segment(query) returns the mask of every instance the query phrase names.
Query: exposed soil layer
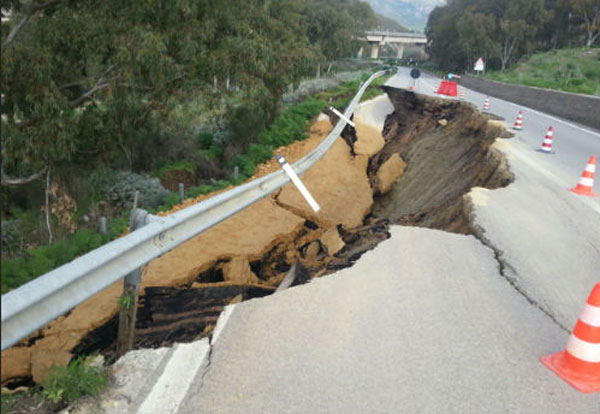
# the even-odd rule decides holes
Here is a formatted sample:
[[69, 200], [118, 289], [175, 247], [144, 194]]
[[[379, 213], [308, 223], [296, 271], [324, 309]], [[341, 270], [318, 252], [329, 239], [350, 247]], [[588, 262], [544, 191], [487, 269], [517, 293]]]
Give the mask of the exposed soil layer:
[[496, 138], [510, 136], [501, 123], [478, 112], [473, 106], [455, 101], [427, 98], [407, 92], [400, 92], [391, 88], [385, 88], [396, 110], [387, 118], [383, 132], [386, 146], [369, 161], [369, 176], [373, 184], [378, 167], [396, 153], [408, 164], [405, 173], [386, 194], [376, 196], [373, 211], [374, 216], [389, 219], [391, 223], [427, 227], [466, 234], [471, 232], [469, 220], [462, 197], [473, 187], [478, 186], [493, 189], [506, 186], [515, 179], [508, 169], [504, 156], [498, 151], [490, 147]]
[[[470, 233], [469, 214], [462, 197], [475, 185], [492, 189], [508, 185], [513, 179], [502, 154], [490, 147], [496, 137], [506, 136], [506, 131], [500, 123], [481, 113], [469, 104], [426, 97], [402, 90], [385, 88], [395, 110], [387, 117], [382, 135], [369, 124], [356, 118], [357, 129], [345, 128], [343, 136], [317, 164], [303, 175], [302, 180], [323, 209], [316, 215], [290, 183], [275, 194], [152, 262], [145, 268], [137, 319], [134, 348], [160, 347], [176, 342], [188, 342], [210, 335], [223, 308], [228, 304], [272, 294], [292, 267], [301, 269], [299, 283], [351, 266], [366, 252], [390, 236], [388, 231], [390, 223], [429, 227], [462, 233]], [[117, 285], [101, 300], [97, 298], [36, 334], [36, 340], [21, 344], [9, 353], [3, 353], [2, 385], [22, 383], [23, 378], [31, 378], [37, 354], [60, 351], [61, 359], [98, 350], [113, 361], [117, 327], [116, 300], [120, 290]], [[331, 123], [322, 119], [313, 126], [309, 140], [276, 150], [292, 162], [313, 150], [331, 129]], [[48, 350], [38, 349], [49, 335], [62, 338], [60, 331], [72, 338]], [[83, 315], [100, 307], [103, 313], [94, 316], [96, 322], [84, 326]], [[274, 161], [259, 167], [257, 175], [263, 175], [279, 167]], [[76, 317], [78, 331], [65, 322]], [[4, 362], [10, 359], [14, 369], [5, 371]]]

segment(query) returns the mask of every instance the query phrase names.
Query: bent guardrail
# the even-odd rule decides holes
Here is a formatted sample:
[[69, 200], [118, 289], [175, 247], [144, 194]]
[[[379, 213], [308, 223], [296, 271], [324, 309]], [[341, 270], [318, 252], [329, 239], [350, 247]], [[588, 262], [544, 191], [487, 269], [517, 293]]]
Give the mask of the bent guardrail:
[[[210, 228], [272, 193], [291, 180], [281, 170], [252, 181], [165, 217], [146, 215], [146, 225], [127, 235], [111, 242], [35, 279], [1, 297], [2, 340], [0, 349], [5, 350], [66, 312], [143, 265]], [[341, 133], [346, 124], [345, 119], [340, 119], [326, 139], [310, 153], [292, 165], [297, 174], [302, 174], [324, 155]], [[366, 89], [373, 80], [388, 71], [379, 71], [371, 76], [360, 88], [344, 112], [344, 117], [349, 118]]]

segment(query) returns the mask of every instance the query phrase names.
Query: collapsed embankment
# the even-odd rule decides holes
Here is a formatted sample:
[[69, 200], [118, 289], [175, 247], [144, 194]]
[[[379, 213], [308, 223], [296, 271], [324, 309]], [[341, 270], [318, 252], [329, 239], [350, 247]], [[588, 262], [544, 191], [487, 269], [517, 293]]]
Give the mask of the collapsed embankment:
[[[388, 237], [388, 223], [426, 226], [464, 233], [469, 233], [468, 208], [463, 202], [463, 196], [474, 186], [493, 188], [508, 184], [512, 179], [503, 157], [490, 147], [495, 138], [507, 134], [502, 126], [468, 104], [425, 97], [401, 90], [386, 89], [394, 111], [387, 116], [382, 134], [378, 126], [357, 115], [356, 130], [347, 128], [325, 156], [303, 175], [302, 179], [322, 208], [317, 214], [313, 212], [293, 185], [289, 184], [274, 194], [148, 264], [143, 271], [141, 296], [137, 322], [135, 347], [159, 347], [178, 341], [190, 341], [210, 334], [223, 307], [230, 303], [272, 293], [295, 263], [298, 284], [351, 265], [366, 251]], [[37, 382], [43, 381], [45, 371], [53, 364], [66, 364], [74, 355], [99, 349], [106, 355], [112, 355], [115, 348], [117, 300], [122, 287], [117, 283], [66, 314], [25, 341], [2, 354], [2, 381], [6, 384], [33, 378]], [[277, 150], [292, 163], [316, 147], [331, 130], [332, 124], [321, 116], [312, 127], [308, 139]], [[279, 168], [275, 160], [259, 167], [257, 177]], [[377, 103], [389, 98], [383, 96], [364, 105], [361, 111], [378, 109]]]

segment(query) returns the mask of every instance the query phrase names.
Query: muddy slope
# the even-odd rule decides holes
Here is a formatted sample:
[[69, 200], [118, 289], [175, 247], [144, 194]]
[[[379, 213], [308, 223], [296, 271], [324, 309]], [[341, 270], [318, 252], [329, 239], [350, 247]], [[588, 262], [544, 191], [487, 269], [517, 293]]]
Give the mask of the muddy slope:
[[[302, 282], [352, 265], [363, 253], [389, 237], [389, 223], [424, 226], [466, 233], [470, 231], [463, 196], [473, 186], [492, 188], [508, 184], [512, 179], [502, 155], [489, 148], [496, 137], [506, 135], [504, 128], [467, 104], [423, 97], [403, 90], [386, 89], [395, 111], [387, 117], [383, 133], [367, 120], [355, 119], [357, 130], [346, 128], [331, 150], [301, 178], [323, 209], [316, 215], [291, 185], [152, 262], [145, 268], [142, 279], [143, 287], [137, 321], [135, 347], [156, 347], [193, 340], [210, 335], [220, 312], [227, 304], [271, 294], [295, 263]], [[99, 350], [110, 359], [114, 359], [117, 303], [121, 285], [116, 284], [73, 310], [16, 347], [2, 353], [2, 382], [16, 384], [27, 379], [42, 380], [44, 371], [54, 363], [65, 363], [75, 355]], [[307, 154], [328, 134], [332, 126], [325, 118], [313, 125], [309, 139], [276, 150], [292, 162]], [[257, 174], [262, 175], [278, 168], [276, 161], [260, 166]]]
[[408, 164], [405, 173], [389, 192], [376, 198], [373, 210], [374, 217], [387, 218], [394, 224], [413, 225], [427, 227], [462, 233], [470, 233], [468, 220], [462, 198], [472, 187], [479, 186], [492, 189], [508, 185], [514, 178], [508, 169], [504, 157], [496, 150], [490, 148], [496, 138], [510, 136], [501, 123], [481, 114], [471, 105], [458, 102], [425, 97], [393, 89], [387, 89], [395, 110], [386, 120], [383, 133], [386, 142], [384, 148], [370, 160], [369, 175], [372, 183], [380, 165], [396, 153]]

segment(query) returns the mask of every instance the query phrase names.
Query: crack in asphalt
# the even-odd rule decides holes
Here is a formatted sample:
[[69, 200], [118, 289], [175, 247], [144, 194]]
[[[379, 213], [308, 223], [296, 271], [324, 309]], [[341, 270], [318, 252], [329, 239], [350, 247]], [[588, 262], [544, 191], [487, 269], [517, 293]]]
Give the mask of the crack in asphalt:
[[207, 374], [211, 366], [212, 360], [212, 353], [215, 345], [212, 342], [213, 339], [212, 334], [208, 344], [209, 348], [207, 358], [207, 363], [202, 374], [201, 379], [199, 386], [199, 391], [203, 386], [205, 377]]
[[529, 296], [519, 285], [515, 277], [508, 276], [507, 269], [510, 269], [514, 275], [518, 275], [516, 269], [502, 258], [503, 252], [482, 234], [486, 231], [481, 226], [474, 224], [474, 218], [471, 212], [470, 222], [473, 236], [480, 241], [483, 245], [492, 250], [494, 254], [494, 258], [498, 264], [499, 272], [502, 277], [530, 304], [541, 311], [547, 316], [559, 327], [570, 335], [571, 331], [558, 321], [558, 319], [547, 309], [534, 299]]

